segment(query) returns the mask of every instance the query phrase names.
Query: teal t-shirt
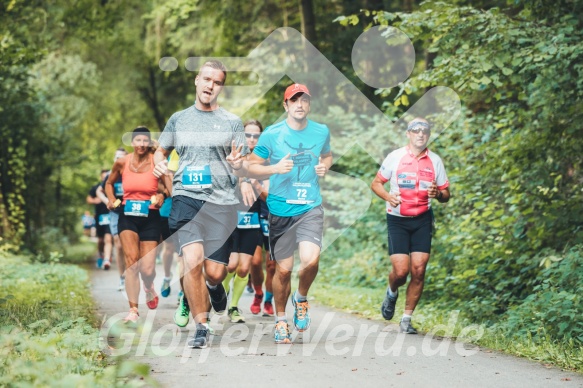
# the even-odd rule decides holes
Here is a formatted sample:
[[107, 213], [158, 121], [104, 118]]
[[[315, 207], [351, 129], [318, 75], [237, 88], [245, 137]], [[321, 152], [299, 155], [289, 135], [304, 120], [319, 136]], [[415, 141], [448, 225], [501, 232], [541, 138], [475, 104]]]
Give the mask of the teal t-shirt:
[[322, 203], [318, 178], [314, 168], [318, 163], [320, 155], [330, 153], [330, 132], [327, 126], [308, 120], [307, 126], [301, 130], [294, 130], [288, 126], [285, 120], [267, 128], [260, 137], [258, 143], [253, 152], [258, 156], [269, 161], [271, 165], [276, 164], [289, 153], [294, 165], [293, 170], [286, 174], [275, 174], [270, 177], [270, 185], [267, 203], [270, 212], [277, 216], [289, 217], [305, 213]]

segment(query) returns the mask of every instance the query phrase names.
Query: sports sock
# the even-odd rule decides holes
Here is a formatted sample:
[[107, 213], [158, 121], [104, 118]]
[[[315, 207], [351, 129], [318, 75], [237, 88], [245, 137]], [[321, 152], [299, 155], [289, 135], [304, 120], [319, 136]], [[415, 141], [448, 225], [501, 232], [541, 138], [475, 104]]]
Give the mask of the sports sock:
[[254, 290], [256, 295], [263, 295], [262, 285], [261, 284], [259, 285], [253, 285]]
[[235, 272], [231, 273], [228, 273], [222, 283], [224, 288], [227, 295], [229, 294], [230, 286], [231, 279], [235, 276]]
[[214, 285], [214, 286], [208, 283], [210, 282], [206, 281], [207, 288], [212, 289], [210, 290], [215, 290], [217, 287], [217, 285]]
[[273, 294], [271, 292], [267, 291], [266, 290], [264, 302], [272, 302]]
[[286, 321], [287, 323], [287, 316], [283, 315], [284, 316], [276, 316], [276, 323], [282, 321]]
[[236, 307], [244, 291], [247, 284], [248, 279], [248, 275], [242, 278], [237, 275], [236, 274], [233, 285], [233, 289], [231, 303], [231, 307]]
[[295, 297], [296, 302], [305, 302], [307, 301], [307, 297], [303, 295], [300, 294], [298, 290], [297, 292], [296, 290]]
[[392, 291], [390, 286], [390, 284], [388, 288], [387, 286], [387, 294], [392, 297], [394, 297], [398, 295], [398, 290], [395, 292]]
[[412, 315], [403, 314], [402, 320], [406, 321], [410, 321], [412, 317]]

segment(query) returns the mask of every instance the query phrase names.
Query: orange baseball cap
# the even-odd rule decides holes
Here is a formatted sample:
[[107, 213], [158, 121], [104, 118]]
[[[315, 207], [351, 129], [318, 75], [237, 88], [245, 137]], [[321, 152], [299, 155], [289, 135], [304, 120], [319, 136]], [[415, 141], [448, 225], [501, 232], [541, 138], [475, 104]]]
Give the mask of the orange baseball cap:
[[286, 88], [284, 95], [284, 102], [299, 93], [304, 93], [311, 97], [311, 95], [308, 89], [305, 85], [296, 83], [291, 85]]

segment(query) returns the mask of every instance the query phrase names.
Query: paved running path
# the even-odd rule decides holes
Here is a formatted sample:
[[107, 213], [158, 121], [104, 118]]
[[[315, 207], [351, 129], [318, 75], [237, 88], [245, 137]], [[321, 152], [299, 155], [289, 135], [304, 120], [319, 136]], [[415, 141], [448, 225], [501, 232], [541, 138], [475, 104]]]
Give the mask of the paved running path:
[[[173, 315], [177, 305], [178, 284], [173, 282], [170, 298], [160, 298], [159, 309], [149, 311], [144, 302], [140, 302], [140, 326], [136, 329], [117, 322], [127, 314], [128, 308], [125, 292], [117, 292], [118, 276], [115, 266], [109, 271], [91, 270], [92, 288], [102, 326], [102, 339], [110, 353], [124, 353], [133, 360], [150, 365], [151, 375], [165, 387], [183, 386], [282, 387], [375, 387], [379, 386], [402, 387], [412, 386], [427, 387], [443, 386], [454, 387], [583, 387], [583, 375], [546, 367], [541, 364], [464, 344], [422, 335], [406, 335], [398, 333], [396, 324], [360, 318], [312, 303], [312, 327], [305, 333], [293, 333], [293, 345], [275, 345], [272, 338], [273, 318], [252, 315], [249, 311], [252, 295], [245, 293], [239, 303], [248, 321], [244, 324], [231, 324], [226, 317], [213, 316], [211, 326], [216, 330], [208, 349], [191, 349], [186, 346], [186, 339], [194, 334], [192, 320], [186, 328], [180, 330], [173, 322]], [[157, 265], [156, 291], [159, 291], [163, 274], [162, 266]], [[291, 303], [287, 311], [291, 321]]]

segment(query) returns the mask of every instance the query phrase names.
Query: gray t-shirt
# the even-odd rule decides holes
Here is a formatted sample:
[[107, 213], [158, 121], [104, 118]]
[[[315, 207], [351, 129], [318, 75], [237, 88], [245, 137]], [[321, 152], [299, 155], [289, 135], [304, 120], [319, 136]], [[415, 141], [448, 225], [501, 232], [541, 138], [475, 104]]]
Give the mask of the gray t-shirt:
[[159, 139], [160, 146], [169, 151], [175, 149], [179, 156], [179, 164], [173, 180], [173, 195], [181, 195], [221, 205], [233, 205], [239, 202], [235, 193], [237, 179], [231, 172], [230, 166], [225, 159], [231, 151], [231, 144], [234, 139], [236, 146], [243, 145], [242, 155], [250, 153], [245, 141], [243, 124], [240, 118], [222, 108], [212, 111], [200, 111], [194, 105], [184, 110], [177, 112], [172, 115]]

